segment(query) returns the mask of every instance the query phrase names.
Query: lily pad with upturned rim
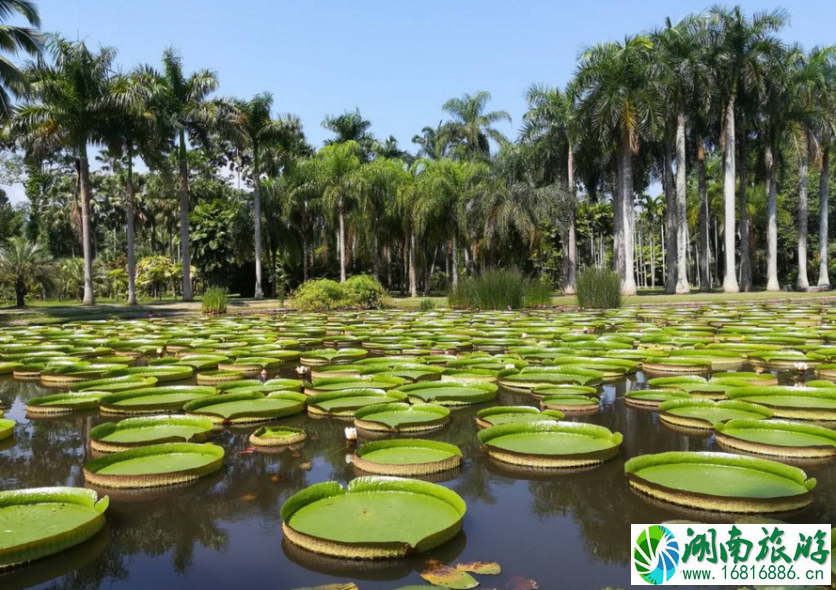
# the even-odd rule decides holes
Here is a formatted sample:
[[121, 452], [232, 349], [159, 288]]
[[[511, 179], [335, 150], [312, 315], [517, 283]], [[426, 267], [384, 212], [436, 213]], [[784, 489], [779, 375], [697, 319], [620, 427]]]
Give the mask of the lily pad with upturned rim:
[[717, 424], [734, 419], [746, 419], [765, 420], [771, 418], [773, 414], [768, 408], [749, 403], [734, 401], [715, 401], [694, 399], [685, 399], [683, 400], [670, 400], [659, 405], [660, 419], [665, 423], [684, 428], [706, 430], [714, 429]]
[[249, 440], [250, 444], [257, 447], [282, 447], [299, 444], [305, 441], [307, 436], [303, 429], [295, 427], [274, 425], [262, 426], [250, 435]]
[[186, 403], [204, 397], [217, 395], [217, 390], [210, 386], [183, 386], [156, 387], [110, 394], [100, 398], [100, 406], [103, 413], [120, 414], [146, 414], [164, 411], [172, 411], [181, 410]]
[[4, 440], [11, 437], [14, 433], [14, 428], [17, 424], [15, 420], [3, 418], [3, 412], [4, 411], [0, 410], [0, 441]]
[[368, 389], [391, 390], [406, 384], [407, 380], [394, 377], [387, 377], [372, 375], [359, 375], [351, 377], [339, 377], [318, 379], [314, 379], [310, 384], [306, 384], [304, 388], [304, 392], [309, 395], [313, 395], [321, 393], [359, 389]]
[[328, 392], [314, 395], [307, 398], [308, 413], [315, 416], [323, 416], [343, 418], [354, 418], [354, 412], [362, 408], [378, 404], [402, 401], [406, 399], [405, 394], [392, 391], [385, 391], [377, 389], [352, 389], [352, 390]]
[[282, 505], [283, 532], [288, 541], [316, 553], [349, 559], [392, 559], [427, 551], [445, 543], [457, 535], [461, 528], [466, 506], [461, 497], [451, 490], [435, 484], [411, 479], [370, 476], [353, 479], [345, 489], [338, 482], [326, 482], [309, 486], [291, 497]]
[[183, 408], [187, 415], [204, 416], [217, 424], [263, 422], [298, 414], [304, 411], [307, 399], [304, 394], [293, 392], [277, 392], [266, 396], [259, 392], [243, 393], [236, 393], [232, 392], [227, 394], [206, 397], [189, 402]]
[[355, 426], [360, 429], [375, 432], [413, 433], [418, 432], [427, 432], [440, 429], [449, 421], [450, 409], [434, 404], [412, 404], [398, 402], [372, 405], [354, 411], [354, 418]]
[[37, 415], [60, 414], [89, 410], [98, 409], [102, 398], [109, 394], [101, 392], [73, 392], [69, 393], [55, 394], [40, 396], [30, 399], [27, 403], [27, 414]]
[[693, 399], [692, 395], [686, 392], [682, 391], [658, 389], [652, 389], [648, 390], [640, 390], [632, 391], [626, 394], [624, 400], [627, 405], [632, 407], [644, 409], [658, 410], [660, 404], [672, 400]]
[[0, 537], [0, 570], [22, 564], [58, 553], [87, 541], [99, 532], [105, 524], [104, 514], [110, 501], [106, 496], [100, 499], [95, 491], [80, 488], [52, 487], [0, 492], [0, 530], [5, 531]]
[[754, 403], [767, 407], [773, 411], [775, 417], [780, 418], [819, 421], [836, 421], [836, 388], [814, 387], [767, 386], [763, 387], [740, 387], [729, 390], [728, 395], [731, 399]]
[[445, 406], [459, 406], [483, 403], [493, 400], [496, 396], [498, 389], [496, 385], [489, 383], [464, 383], [449, 381], [445, 382], [419, 383], [402, 386], [397, 391], [407, 395], [411, 402], [428, 403], [433, 403]]
[[170, 443], [140, 447], [97, 458], [87, 463], [84, 468], [85, 480], [92, 485], [108, 488], [143, 488], [173, 485], [191, 482], [220, 470], [223, 464], [224, 451], [222, 447], [208, 443], [201, 444], [185, 443]]
[[534, 398], [541, 399], [548, 397], [565, 395], [572, 396], [579, 396], [598, 397], [602, 394], [597, 388], [583, 385], [562, 384], [556, 385], [543, 385], [535, 387], [529, 394]]
[[622, 434], [612, 432], [603, 426], [581, 423], [553, 421], [542, 421], [538, 422], [516, 423], [493, 426], [478, 432], [478, 436], [485, 452], [491, 457], [502, 462], [518, 466], [534, 468], [574, 468], [599, 464], [614, 457], [618, 452], [622, 439]]
[[550, 396], [542, 398], [540, 402], [541, 408], [545, 410], [554, 410], [568, 414], [588, 414], [600, 411], [600, 401], [598, 398], [583, 396], [577, 396], [562, 395], [558, 396]]
[[353, 461], [355, 466], [362, 471], [372, 474], [402, 476], [406, 477], [438, 473], [458, 468], [462, 462], [462, 451], [457, 447], [445, 442], [415, 439], [392, 439], [366, 443], [355, 452]]
[[739, 513], [780, 513], [804, 508], [811, 503], [816, 480], [807, 478], [806, 473], [800, 469], [769, 460], [723, 453], [695, 452], [670, 452], [635, 457], [627, 461], [625, 469], [630, 485], [638, 491], [655, 499], [693, 509]]
[[168, 415], [130, 418], [115, 422], [106, 422], [95, 427], [90, 432], [91, 446], [95, 451], [111, 453], [137, 447], [174, 442], [189, 442], [198, 443], [203, 442], [211, 436], [214, 422], [205, 417], [174, 416]]
[[716, 426], [716, 439], [720, 446], [733, 450], [764, 455], [797, 459], [823, 459], [836, 457], [836, 431], [821, 426], [805, 423], [775, 420], [764, 421], [736, 419]]
[[556, 410], [546, 410], [542, 411], [537, 408], [529, 406], [496, 406], [491, 408], [487, 408], [479, 411], [476, 416], [476, 423], [481, 428], [486, 428], [503, 424], [526, 422], [532, 422], [548, 420], [559, 421], [565, 417], [564, 413]]

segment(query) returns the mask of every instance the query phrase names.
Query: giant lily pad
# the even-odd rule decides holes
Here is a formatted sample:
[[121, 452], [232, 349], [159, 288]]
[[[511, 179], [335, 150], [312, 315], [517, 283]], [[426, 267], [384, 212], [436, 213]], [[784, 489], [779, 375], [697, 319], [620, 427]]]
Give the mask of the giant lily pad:
[[427, 432], [442, 428], [449, 421], [450, 409], [434, 404], [385, 403], [373, 405], [356, 410], [354, 414], [355, 426], [359, 429], [376, 432], [395, 432], [404, 433]]
[[498, 386], [488, 383], [463, 383], [450, 381], [444, 382], [416, 383], [399, 387], [397, 391], [406, 394], [412, 402], [433, 403], [446, 406], [457, 406], [481, 403], [493, 400], [496, 396]]
[[110, 453], [136, 447], [173, 442], [203, 442], [211, 436], [213, 423], [210, 419], [203, 417], [175, 416], [151, 416], [125, 419], [115, 423], [107, 422], [94, 427], [90, 432], [91, 445], [94, 450]]
[[599, 464], [615, 456], [618, 452], [623, 436], [619, 433], [614, 433], [604, 427], [590, 424], [553, 421], [539, 421], [541, 422], [513, 423], [490, 427], [479, 432], [478, 436], [485, 452], [494, 459], [517, 466], [536, 468], [571, 468]]
[[181, 410], [186, 403], [205, 397], [217, 395], [217, 390], [212, 386], [168, 386], [166, 387], [155, 387], [110, 394], [101, 398], [100, 405], [103, 412], [114, 414], [146, 414], [164, 411], [172, 411]]
[[183, 408], [187, 415], [204, 416], [216, 423], [245, 423], [264, 422], [287, 416], [295, 415], [304, 411], [307, 398], [304, 394], [292, 392], [282, 392], [272, 393], [267, 396], [259, 392], [245, 393], [237, 393], [233, 392], [228, 394], [215, 396], [207, 396], [187, 403]]
[[663, 422], [675, 426], [692, 429], [711, 430], [718, 424], [733, 419], [741, 419], [764, 420], [772, 417], [772, 412], [764, 407], [749, 403], [733, 401], [722, 401], [716, 402], [708, 400], [687, 399], [666, 401], [659, 405], [660, 417]]
[[634, 489], [655, 499], [693, 509], [741, 513], [779, 513], [804, 508], [812, 502], [812, 492], [816, 484], [816, 479], [809, 479], [801, 469], [768, 460], [721, 453], [669, 452], [635, 457], [625, 463], [625, 470], [630, 484]]
[[476, 418], [477, 425], [481, 428], [486, 428], [502, 424], [525, 422], [531, 422], [547, 420], [560, 420], [565, 417], [562, 412], [551, 410], [542, 411], [537, 408], [529, 406], [497, 406], [485, 409], [478, 412]]
[[99, 499], [95, 491], [78, 488], [53, 487], [0, 492], [0, 549], [0, 570], [55, 554], [87, 541], [100, 531], [105, 522], [104, 514], [109, 502], [107, 497]]
[[99, 409], [100, 399], [108, 394], [100, 392], [77, 392], [75, 393], [66, 393], [41, 396], [31, 399], [27, 403], [27, 413], [32, 415], [51, 414], [62, 414], [80, 411]]
[[600, 409], [600, 400], [594, 397], [562, 395], [556, 396], [549, 396], [542, 398], [540, 404], [542, 409], [556, 411], [566, 414], [584, 414], [597, 413]]
[[345, 558], [360, 559], [386, 559], [403, 557], [408, 554], [425, 552], [449, 541], [460, 531], [466, 508], [464, 501], [454, 492], [439, 485], [416, 480], [371, 476], [353, 479], [345, 489], [337, 481], [315, 484], [297, 493], [285, 502], [281, 510], [285, 538], [290, 542], [317, 553]]
[[444, 442], [413, 439], [393, 439], [370, 442], [359, 448], [355, 453], [353, 461], [356, 467], [367, 473], [382, 475], [413, 476], [437, 473], [458, 468], [462, 461], [462, 454], [458, 447]]
[[305, 431], [300, 428], [287, 426], [277, 426], [265, 426], [261, 427], [251, 434], [249, 438], [250, 443], [256, 447], [282, 447], [299, 444], [305, 441], [307, 437]]
[[224, 451], [222, 447], [207, 443], [202, 444], [184, 443], [169, 443], [146, 446], [118, 452], [95, 459], [87, 463], [84, 468], [85, 479], [90, 484], [106, 488], [142, 488], [172, 485], [191, 482], [220, 470], [223, 464]]
[[16, 424], [15, 420], [3, 418], [3, 412], [4, 411], [0, 410], [0, 441], [9, 438], [13, 435]]
[[318, 379], [314, 379], [312, 383], [305, 386], [305, 393], [311, 395], [315, 394], [356, 389], [368, 389], [391, 390], [407, 383], [406, 380], [395, 377], [389, 377], [373, 375], [359, 375], [350, 377], [339, 377]]
[[72, 391], [92, 391], [112, 393], [146, 388], [155, 386], [158, 381], [156, 377], [136, 375], [128, 375], [128, 376], [91, 380], [70, 384], [68, 388]]
[[539, 386], [548, 385], [570, 384], [591, 386], [600, 385], [604, 380], [604, 372], [572, 366], [555, 366], [541, 367], [526, 367], [521, 370], [509, 369], [500, 372], [498, 378], [499, 384], [506, 388], [514, 390], [528, 392]]
[[662, 403], [673, 400], [688, 399], [692, 399], [691, 394], [681, 391], [658, 389], [651, 389], [649, 390], [640, 390], [632, 391], [626, 394], [624, 400], [627, 405], [636, 408], [656, 410]]
[[342, 348], [338, 349], [330, 348], [303, 352], [300, 359], [303, 364], [310, 366], [347, 363], [351, 363], [364, 358], [370, 353], [367, 350], [358, 348]]
[[763, 405], [771, 409], [776, 417], [780, 418], [827, 421], [836, 421], [836, 388], [775, 386], [755, 387], [741, 387], [730, 389], [727, 395], [732, 399]]
[[733, 450], [772, 456], [800, 459], [820, 459], [836, 457], [836, 431], [811, 424], [773, 420], [766, 421], [737, 419], [716, 426], [716, 440], [723, 447]]
[[405, 394], [392, 391], [384, 391], [376, 389], [353, 389], [349, 390], [321, 393], [308, 397], [308, 413], [315, 416], [324, 416], [344, 418], [353, 418], [355, 411], [361, 408], [378, 404], [402, 401], [406, 398]]

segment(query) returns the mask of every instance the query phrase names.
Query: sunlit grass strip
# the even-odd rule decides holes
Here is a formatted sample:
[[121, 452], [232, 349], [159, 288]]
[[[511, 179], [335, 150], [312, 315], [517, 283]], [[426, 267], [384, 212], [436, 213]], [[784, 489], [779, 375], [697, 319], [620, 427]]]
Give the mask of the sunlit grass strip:
[[[804, 508], [812, 503], [814, 489], [817, 482], [813, 477], [808, 479], [805, 472], [800, 469], [770, 460], [723, 453], [693, 452], [668, 452], [658, 454], [642, 455], [628, 460], [625, 465], [625, 472], [631, 487], [652, 498], [691, 509], [736, 513], [758, 513], [762, 514], [790, 512]], [[807, 490], [796, 495], [765, 497], [727, 495], [723, 489], [718, 489], [717, 494], [690, 491], [684, 486], [678, 489], [655, 483], [642, 477], [641, 472], [646, 469], [666, 465], [696, 465], [699, 470], [699, 465], [716, 465], [739, 469], [751, 469], [786, 479]]]
[[[376, 475], [385, 475], [406, 477], [417, 476], [439, 473], [459, 468], [463, 462], [462, 451], [454, 445], [445, 442], [415, 439], [393, 439], [366, 443], [355, 452], [353, 458], [354, 465], [363, 472]], [[390, 463], [375, 461], [366, 457], [371, 453], [386, 449], [397, 449], [403, 453], [408, 454], [411, 449], [422, 450], [432, 450], [449, 456], [434, 461], [411, 463]]]
[[42, 537], [22, 544], [5, 546], [0, 550], [0, 570], [17, 566], [61, 552], [84, 542], [96, 535], [105, 525], [105, 512], [110, 504], [107, 496], [100, 499], [95, 491], [80, 488], [62, 487], [49, 487], [0, 492], [0, 509], [8, 509], [13, 507], [17, 510], [25, 511], [27, 506], [42, 504], [53, 505], [57, 508], [64, 505], [77, 505], [89, 510], [89, 519], [69, 530], [46, 529]]
[[[201, 444], [183, 443], [169, 443], [148, 446], [127, 450], [97, 458], [87, 463], [84, 468], [85, 479], [89, 484], [105, 488], [124, 489], [158, 487], [188, 483], [216, 472], [223, 467], [224, 451], [222, 447], [208, 443]], [[203, 455], [205, 463], [193, 468], [172, 471], [162, 468], [156, 472], [151, 468], [148, 472], [128, 475], [101, 474], [102, 470], [117, 463], [136, 459], [163, 456], [169, 454], [190, 454]]]

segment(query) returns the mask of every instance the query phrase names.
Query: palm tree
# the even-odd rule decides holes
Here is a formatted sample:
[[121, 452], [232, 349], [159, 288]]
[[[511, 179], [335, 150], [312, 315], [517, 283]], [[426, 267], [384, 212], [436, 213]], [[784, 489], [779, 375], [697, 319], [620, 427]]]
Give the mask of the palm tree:
[[117, 76], [112, 83], [108, 100], [110, 108], [106, 139], [114, 154], [123, 159], [126, 165], [125, 194], [128, 289], [127, 305], [137, 305], [136, 278], [135, 231], [136, 206], [133, 161], [136, 154], [142, 154], [147, 163], [154, 163], [160, 158], [162, 137], [160, 132], [164, 129], [164, 122], [159, 119], [157, 112], [160, 106], [160, 94], [162, 89], [159, 77], [152, 71], [145, 68], [139, 68], [130, 74]]
[[0, 251], [0, 280], [11, 283], [14, 287], [16, 298], [16, 307], [23, 307], [25, 303], [25, 297], [31, 286], [40, 286], [45, 287], [51, 285], [54, 270], [52, 258], [42, 244], [30, 242], [24, 237], [10, 238]]
[[507, 137], [492, 126], [501, 121], [511, 122], [511, 116], [505, 111], [497, 111], [485, 112], [487, 104], [491, 99], [491, 94], [483, 90], [472, 95], [466, 93], [460, 98], [452, 98], [445, 103], [442, 108], [450, 114], [453, 120], [448, 124], [449, 132], [462, 158], [474, 160], [490, 157], [490, 139], [501, 145], [507, 143]]
[[31, 150], [46, 154], [57, 148], [63, 148], [72, 152], [77, 159], [82, 227], [82, 244], [85, 270], [84, 305], [93, 305], [95, 301], [93, 285], [93, 258], [90, 204], [92, 195], [88, 155], [88, 143], [101, 143], [104, 138], [106, 118], [108, 114], [112, 64], [116, 54], [113, 48], [101, 48], [95, 53], [90, 51], [84, 42], [70, 42], [58, 36], [50, 36], [46, 45], [52, 58], [51, 64], [43, 60], [29, 66], [26, 71], [28, 86], [24, 95], [27, 101], [19, 110], [12, 123], [12, 129]]
[[178, 148], [178, 164], [180, 211], [180, 231], [181, 261], [183, 265], [183, 282], [182, 297], [183, 301], [191, 301], [193, 297], [191, 277], [191, 260], [189, 242], [189, 213], [190, 205], [189, 182], [186, 138], [192, 139], [205, 136], [207, 128], [217, 120], [220, 104], [208, 101], [208, 96], [218, 88], [218, 79], [216, 74], [208, 70], [200, 70], [187, 77], [184, 72], [181, 54], [172, 48], [167, 48], [162, 56], [163, 70], [161, 77], [165, 92], [164, 108]]
[[[675, 25], [667, 18], [665, 28], [653, 34], [655, 53], [654, 67], [656, 81], [665, 100], [666, 117], [675, 129], [675, 200], [668, 209], [672, 217], [676, 238], [672, 241], [675, 246], [676, 274], [673, 278], [675, 294], [683, 294], [691, 292], [687, 272], [687, 260], [688, 242], [686, 202], [686, 113], [706, 99], [707, 89], [711, 87], [706, 83], [705, 66], [702, 49], [705, 43], [706, 29], [701, 18], [689, 16]], [[666, 171], [669, 163], [665, 162]], [[669, 274], [674, 269], [668, 268]]]
[[[764, 57], [779, 43], [773, 34], [782, 28], [788, 21], [788, 14], [781, 9], [768, 13], [758, 13], [748, 20], [738, 6], [730, 10], [716, 5], [709, 12], [712, 41], [720, 50], [717, 74], [717, 85], [724, 108], [723, 118], [724, 172], [724, 195], [725, 271], [723, 286], [725, 292], [737, 292], [741, 289], [736, 276], [735, 247], [735, 219], [736, 143], [735, 121], [747, 95], [758, 94], [766, 81], [763, 69]], [[749, 265], [748, 250], [741, 246], [741, 265]], [[746, 242], [747, 224], [742, 218], [741, 225], [742, 242]], [[741, 201], [741, 210], [746, 211], [745, 196]], [[745, 179], [741, 179], [741, 190], [745, 191]], [[743, 273], [745, 282], [747, 273]]]
[[[34, 3], [28, 0], [0, 0], [0, 24], [16, 14], [21, 16], [34, 28], [5, 25], [0, 25], [0, 48], [14, 55], [22, 51], [33, 57], [38, 57], [43, 49], [43, 39], [41, 35], [36, 29], [40, 27], [41, 23], [38, 9]], [[25, 75], [5, 57], [0, 56], [0, 120], [5, 121], [11, 117], [13, 109], [10, 94], [19, 95], [26, 85]]]
[[361, 166], [362, 151], [358, 143], [353, 140], [342, 143], [334, 143], [321, 149], [313, 161], [304, 181], [295, 189], [302, 195], [317, 194], [329, 216], [336, 212], [338, 224], [338, 250], [341, 283], [346, 281], [346, 222], [346, 209], [360, 196], [361, 179], [358, 172]]
[[290, 116], [273, 119], [271, 113], [273, 98], [271, 93], [266, 92], [257, 95], [248, 101], [232, 101], [232, 106], [222, 123], [223, 131], [231, 137], [236, 144], [251, 152], [252, 156], [251, 172], [253, 188], [255, 260], [255, 272], [256, 276], [255, 299], [262, 299], [264, 295], [262, 285], [262, 242], [260, 185], [263, 165], [261, 158], [263, 150], [273, 147], [277, 147], [289, 137], [295, 136], [302, 129], [298, 118]]
[[651, 136], [656, 130], [660, 113], [660, 99], [653, 85], [647, 84], [652, 44], [646, 37], [626, 37], [624, 42], [613, 42], [596, 45], [583, 53], [575, 81], [575, 91], [582, 110], [591, 122], [593, 130], [605, 147], [616, 146], [617, 156], [616, 162], [618, 185], [614, 193], [615, 223], [614, 250], [615, 266], [622, 278], [622, 291], [626, 296], [637, 293], [633, 263], [634, 254], [633, 231], [634, 218], [633, 158], [638, 154], [642, 138]]
[[577, 259], [576, 230], [576, 189], [574, 177], [574, 146], [577, 134], [571, 97], [558, 88], [540, 85], [532, 85], [528, 90], [525, 97], [530, 108], [523, 118], [524, 124], [521, 133], [521, 140], [533, 144], [535, 159], [541, 169], [550, 171], [546, 173], [546, 182], [562, 181], [566, 186], [569, 197], [568, 217], [563, 242], [564, 251], [563, 262], [563, 290], [565, 294], [574, 294], [575, 290]]
[[384, 157], [379, 157], [360, 168], [360, 208], [371, 229], [372, 239], [371, 249], [374, 275], [379, 278], [380, 274], [380, 232], [386, 213], [399, 190], [401, 185], [409, 181], [409, 173], [403, 161], [399, 159], [391, 159]]
[[341, 115], [329, 115], [321, 122], [324, 128], [335, 133], [336, 137], [324, 141], [326, 146], [337, 143], [356, 142], [360, 148], [363, 160], [367, 161], [371, 156], [377, 143], [373, 135], [369, 131], [372, 122], [363, 118], [360, 112], [357, 108], [354, 112], [347, 111]]
[[449, 124], [440, 123], [435, 127], [425, 126], [420, 134], [415, 135], [411, 142], [419, 146], [418, 155], [420, 157], [432, 160], [437, 160], [446, 157], [450, 148], [451, 138], [451, 132]]
[[450, 240], [452, 257], [452, 269], [451, 285], [454, 290], [458, 285], [458, 238], [461, 232], [464, 219], [464, 210], [468, 200], [479, 192], [481, 183], [486, 179], [489, 169], [485, 163], [461, 162], [445, 159], [434, 161], [427, 161], [417, 179], [418, 198], [415, 211], [415, 232], [420, 235], [429, 227], [434, 226], [443, 227]]

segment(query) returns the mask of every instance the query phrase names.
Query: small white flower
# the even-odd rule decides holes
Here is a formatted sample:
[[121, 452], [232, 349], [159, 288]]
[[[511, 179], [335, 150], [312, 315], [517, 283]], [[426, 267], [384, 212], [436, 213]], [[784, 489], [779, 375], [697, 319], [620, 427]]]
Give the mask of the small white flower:
[[513, 364], [509, 363], [505, 365], [505, 369], [514, 369], [517, 367]]
[[352, 464], [353, 462], [353, 455], [349, 453], [348, 452], [345, 456], [345, 463], [348, 464]]
[[357, 429], [353, 427], [346, 427], [345, 430], [345, 436], [346, 440], [353, 441], [357, 440]]
[[308, 367], [304, 366], [298, 366], [295, 370], [297, 374], [302, 375], [306, 374], [309, 370]]

